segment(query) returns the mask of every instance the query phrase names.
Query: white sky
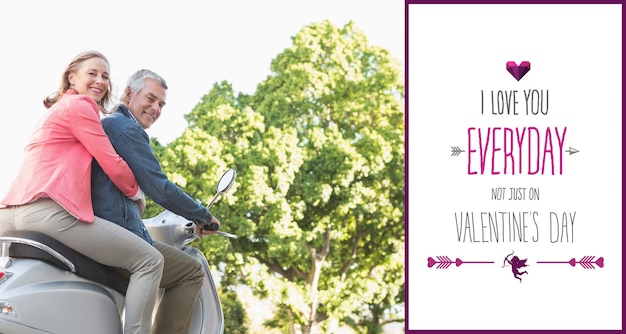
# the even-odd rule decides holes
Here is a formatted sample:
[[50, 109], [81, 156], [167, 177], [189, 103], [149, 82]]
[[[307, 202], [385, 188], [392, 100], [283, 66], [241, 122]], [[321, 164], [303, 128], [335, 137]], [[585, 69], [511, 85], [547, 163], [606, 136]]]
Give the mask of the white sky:
[[167, 104], [160, 119], [147, 133], [165, 144], [179, 136], [186, 127], [183, 115], [189, 112], [210, 89], [215, 82], [225, 80], [231, 83], [236, 92], [253, 93], [258, 83], [268, 76], [270, 61], [291, 44], [291, 38], [305, 26], [328, 19], [339, 28], [352, 20], [366, 35], [370, 44], [383, 47], [404, 64], [405, 39], [404, 0], [319, 0], [313, 1], [291, 0], [243, 0], [239, 1], [207, 0], [200, 1], [114, 0], [99, 3], [73, 0], [42, 1], [24, 0], [20, 1], [3, 1], [0, 5], [0, 139], [3, 159], [0, 163], [0, 196], [3, 196], [21, 161], [23, 147], [36, 121], [43, 113], [42, 99], [58, 88], [62, 70], [75, 55], [85, 50], [94, 49], [103, 52], [111, 63], [111, 79], [117, 97], [129, 74], [140, 68], [149, 68], [164, 76], [169, 86]]

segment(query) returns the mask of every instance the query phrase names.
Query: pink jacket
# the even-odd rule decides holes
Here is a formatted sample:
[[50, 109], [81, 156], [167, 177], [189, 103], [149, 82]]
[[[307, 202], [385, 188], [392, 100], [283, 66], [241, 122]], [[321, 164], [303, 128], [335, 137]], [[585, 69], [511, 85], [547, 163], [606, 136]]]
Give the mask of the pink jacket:
[[15, 180], [11, 184], [7, 195], [1, 202], [0, 207], [12, 205], [21, 205], [33, 202], [42, 197], [48, 197], [54, 200], [79, 220], [92, 223], [94, 219], [91, 197], [91, 171], [92, 159], [94, 157], [116, 186], [128, 197], [136, 196], [139, 189], [134, 175], [124, 160], [116, 153], [102, 127], [98, 107], [93, 99], [85, 95], [79, 95], [70, 90], [59, 99], [49, 110], [30, 138], [24, 152], [24, 159]]

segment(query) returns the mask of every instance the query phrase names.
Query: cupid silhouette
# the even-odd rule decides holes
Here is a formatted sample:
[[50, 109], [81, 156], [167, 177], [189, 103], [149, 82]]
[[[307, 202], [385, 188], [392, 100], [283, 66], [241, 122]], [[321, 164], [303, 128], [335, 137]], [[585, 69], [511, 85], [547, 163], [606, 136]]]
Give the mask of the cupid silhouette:
[[513, 275], [516, 278], [521, 282], [522, 280], [520, 276], [524, 274], [529, 274], [527, 273], [529, 272], [525, 271], [520, 272], [519, 270], [523, 268], [528, 266], [526, 263], [527, 259], [522, 259], [524, 260], [519, 259], [518, 256], [513, 256], [513, 257], [509, 259], [510, 256], [514, 254], [514, 250], [513, 252], [511, 253], [505, 257], [503, 263], [502, 268], [503, 268], [508, 265], [507, 264], [511, 266]]

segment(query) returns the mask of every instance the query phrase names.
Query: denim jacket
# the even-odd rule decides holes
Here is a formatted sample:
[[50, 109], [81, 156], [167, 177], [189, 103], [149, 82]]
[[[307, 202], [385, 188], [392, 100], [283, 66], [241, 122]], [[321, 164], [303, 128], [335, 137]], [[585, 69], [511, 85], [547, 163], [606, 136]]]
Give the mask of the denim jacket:
[[[123, 105], [119, 105], [110, 116], [104, 117], [102, 121], [103, 127], [117, 153], [127, 162], [134, 174], [140, 187], [144, 191], [145, 195], [167, 210], [195, 222], [199, 221], [210, 222], [212, 218], [211, 213], [203, 206], [194, 200], [175, 184], [171, 182], [163, 172], [160, 164], [156, 158], [150, 145], [149, 136], [141, 126], [131, 118], [129, 109]], [[130, 230], [150, 243], [152, 240], [142, 220], [137, 203], [123, 195], [120, 191], [112, 182], [94, 159], [92, 167], [92, 197], [94, 212], [96, 216], [106, 219]]]

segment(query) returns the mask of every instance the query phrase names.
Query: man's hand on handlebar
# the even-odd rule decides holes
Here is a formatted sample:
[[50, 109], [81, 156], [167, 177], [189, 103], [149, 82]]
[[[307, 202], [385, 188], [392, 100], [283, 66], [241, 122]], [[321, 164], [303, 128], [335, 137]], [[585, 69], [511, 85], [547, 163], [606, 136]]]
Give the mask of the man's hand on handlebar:
[[[207, 235], [216, 234], [219, 229], [220, 225], [220, 223], [218, 219], [214, 217], [212, 217], [212, 221], [208, 224], [205, 222], [200, 222], [195, 226], [195, 230], [196, 234], [200, 237], [206, 236]], [[200, 225], [204, 225], [201, 228]]]

